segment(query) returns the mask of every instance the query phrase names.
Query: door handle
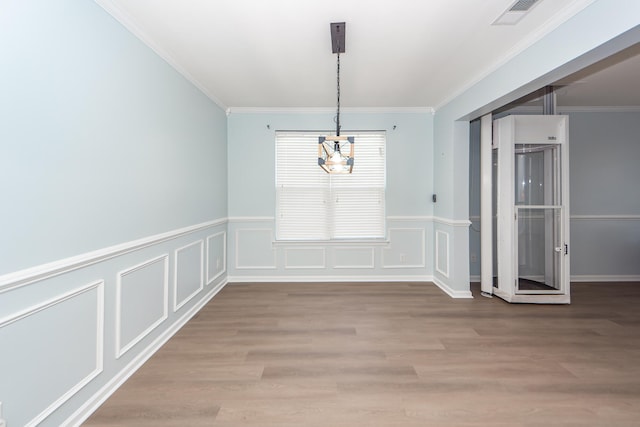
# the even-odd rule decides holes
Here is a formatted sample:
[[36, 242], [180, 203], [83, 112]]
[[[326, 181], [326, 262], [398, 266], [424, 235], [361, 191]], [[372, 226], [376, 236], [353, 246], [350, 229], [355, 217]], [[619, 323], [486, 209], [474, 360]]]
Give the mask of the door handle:
[[556, 247], [554, 248], [555, 252], [559, 253], [563, 251], [563, 248], [561, 247]]

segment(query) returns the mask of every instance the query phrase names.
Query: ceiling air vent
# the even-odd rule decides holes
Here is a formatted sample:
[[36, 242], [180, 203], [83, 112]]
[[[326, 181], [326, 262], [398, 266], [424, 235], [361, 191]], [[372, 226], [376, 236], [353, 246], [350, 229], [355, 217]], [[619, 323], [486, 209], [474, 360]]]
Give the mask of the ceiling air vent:
[[491, 24], [494, 25], [514, 25], [520, 21], [527, 13], [531, 11], [534, 6], [542, 0], [517, 0], [503, 13]]

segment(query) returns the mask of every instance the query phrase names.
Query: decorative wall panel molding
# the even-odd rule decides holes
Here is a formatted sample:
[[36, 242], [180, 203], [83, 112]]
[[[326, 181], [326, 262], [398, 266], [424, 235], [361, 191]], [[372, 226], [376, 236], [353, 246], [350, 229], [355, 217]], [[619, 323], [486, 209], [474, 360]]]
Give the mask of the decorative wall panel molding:
[[[288, 276], [288, 272], [295, 274], [294, 270], [308, 270], [304, 277], [319, 276], [332, 277], [334, 272], [340, 270], [373, 270], [386, 276], [392, 274], [390, 270], [404, 270], [413, 277], [411, 270], [421, 269], [420, 273], [433, 274], [432, 260], [426, 261], [433, 249], [427, 241], [427, 236], [432, 236], [433, 216], [395, 216], [387, 218], [387, 236], [383, 239], [369, 239], [333, 241], [329, 240], [309, 241], [276, 241], [274, 237], [275, 231], [272, 218], [253, 217], [240, 219], [232, 218], [229, 223], [230, 232], [235, 234], [235, 238], [229, 245], [232, 251], [228, 274], [232, 278], [253, 276], [262, 280], [273, 274]], [[246, 270], [256, 270], [251, 273]], [[278, 270], [272, 272], [265, 270]]]
[[167, 241], [208, 228], [226, 224], [228, 218], [223, 218], [198, 224], [124, 243], [49, 263], [40, 265], [34, 267], [0, 276], [0, 294], [8, 290], [31, 283], [76, 270], [113, 258]]
[[[80, 425], [90, 412], [84, 412], [90, 407], [95, 409], [108, 395], [97, 395], [107, 389], [109, 394], [134, 371], [125, 371], [135, 365], [134, 370], [157, 350], [156, 343], [169, 338], [189, 317], [226, 284], [225, 263], [220, 263], [222, 271], [210, 270], [219, 282], [204, 290], [205, 267], [204, 248], [206, 239], [213, 261], [219, 256], [225, 257], [226, 219], [201, 224], [111, 247], [0, 277], [4, 286], [0, 290], [0, 397], [3, 403], [4, 417], [10, 426], [61, 425]], [[184, 308], [176, 313], [170, 310], [170, 279], [173, 283], [173, 306]], [[86, 287], [78, 288], [73, 284], [89, 283]]]
[[226, 265], [227, 259], [226, 255], [227, 247], [227, 235], [225, 231], [222, 231], [209, 236], [206, 239], [206, 284], [209, 285], [224, 274], [226, 271]]
[[449, 234], [441, 230], [436, 230], [435, 235], [435, 242], [436, 240], [435, 248], [435, 267], [437, 272], [441, 274], [445, 277], [449, 278], [449, 255]]
[[204, 287], [203, 267], [204, 255], [204, 240], [199, 240], [175, 250], [174, 289], [174, 312], [177, 311], [198, 294]]
[[324, 248], [312, 247], [297, 247], [293, 248], [284, 248], [284, 269], [322, 269], [326, 268], [326, 251]]
[[375, 252], [374, 248], [352, 247], [336, 247], [334, 250], [333, 268], [338, 269], [375, 269]]
[[169, 317], [168, 316], [169, 268], [169, 255], [162, 255], [139, 264], [118, 273], [116, 284], [116, 300], [115, 313], [116, 327], [115, 331], [116, 353], [116, 358], [119, 358], [143, 339]]
[[157, 351], [198, 312], [221, 290], [227, 285], [227, 281], [225, 280], [214, 286], [197, 302], [185, 311], [155, 338], [143, 349], [139, 352], [124, 366], [103, 385], [87, 400], [67, 419], [61, 424], [67, 426], [79, 426], [113, 393], [132, 375]]
[[383, 269], [392, 268], [396, 269], [411, 268], [424, 268], [426, 264], [425, 232], [425, 228], [391, 228], [387, 230], [391, 242], [389, 248], [385, 248], [382, 252], [382, 258]]
[[276, 253], [273, 247], [274, 236], [272, 228], [245, 228], [236, 230], [235, 235], [235, 269], [276, 269]]
[[39, 424], [103, 371], [104, 337], [104, 281], [100, 280], [86, 285], [8, 316], [0, 320], [0, 391], [6, 415], [17, 414], [11, 418], [11, 425], [32, 427]]

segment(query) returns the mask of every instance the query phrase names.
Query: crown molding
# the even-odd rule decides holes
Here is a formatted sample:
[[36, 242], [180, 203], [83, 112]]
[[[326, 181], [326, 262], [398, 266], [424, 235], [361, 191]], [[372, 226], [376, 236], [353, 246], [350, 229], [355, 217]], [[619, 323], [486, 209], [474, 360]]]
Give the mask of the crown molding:
[[[332, 107], [231, 107], [227, 108], [227, 115], [234, 114], [334, 114], [336, 109]], [[419, 114], [434, 114], [435, 110], [431, 107], [341, 107], [341, 113], [354, 114], [362, 113], [369, 114], [406, 114], [410, 113]]]
[[136, 25], [128, 14], [110, 0], [93, 0], [124, 27], [166, 62], [199, 90], [225, 112], [229, 108], [223, 103], [192, 75], [175, 60], [171, 54], [163, 49], [157, 44], [153, 40], [146, 32]]

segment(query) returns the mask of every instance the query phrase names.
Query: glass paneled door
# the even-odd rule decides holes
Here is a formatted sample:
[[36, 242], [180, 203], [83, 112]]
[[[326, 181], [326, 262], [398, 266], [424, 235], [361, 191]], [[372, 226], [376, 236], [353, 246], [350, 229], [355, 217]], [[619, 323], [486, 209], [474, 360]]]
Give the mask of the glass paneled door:
[[497, 153], [497, 250], [498, 280], [493, 293], [510, 302], [555, 303], [569, 303], [568, 210], [568, 181], [567, 116], [509, 116], [494, 121], [494, 148]]
[[514, 149], [514, 193], [516, 230], [515, 234], [516, 262], [515, 277], [516, 294], [537, 294], [562, 292], [562, 258], [565, 252], [563, 243], [562, 228], [563, 209], [562, 205], [561, 152], [561, 144], [515, 144]]

